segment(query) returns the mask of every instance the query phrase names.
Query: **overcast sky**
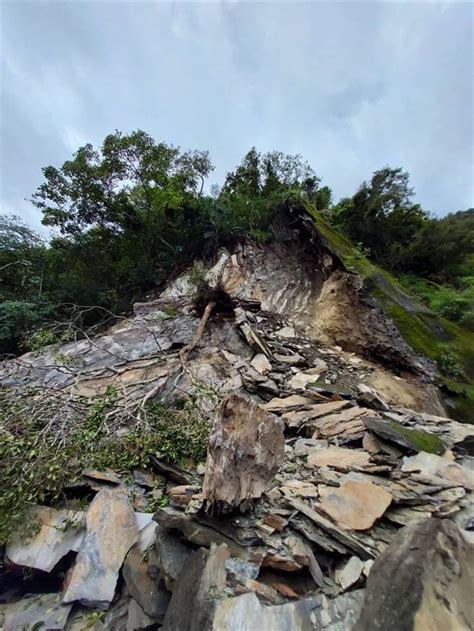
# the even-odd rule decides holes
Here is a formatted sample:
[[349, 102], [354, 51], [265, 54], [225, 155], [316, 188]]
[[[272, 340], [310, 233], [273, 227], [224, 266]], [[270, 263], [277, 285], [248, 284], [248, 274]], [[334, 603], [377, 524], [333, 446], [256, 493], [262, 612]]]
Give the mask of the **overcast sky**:
[[41, 182], [41, 166], [62, 164], [82, 143], [99, 143], [107, 133], [142, 128], [156, 138], [185, 148], [209, 150], [216, 168], [209, 183], [219, 182], [253, 144], [259, 149], [302, 154], [338, 197], [352, 194], [360, 183], [383, 165], [401, 166], [410, 172], [417, 199], [427, 210], [440, 214], [473, 206], [473, 62], [472, 43], [473, 5], [468, 2], [332, 2], [328, 3], [274, 2], [65, 2], [1, 2], [2, 69], [1, 82], [1, 211], [19, 213], [31, 224], [39, 226], [39, 213], [25, 200]]

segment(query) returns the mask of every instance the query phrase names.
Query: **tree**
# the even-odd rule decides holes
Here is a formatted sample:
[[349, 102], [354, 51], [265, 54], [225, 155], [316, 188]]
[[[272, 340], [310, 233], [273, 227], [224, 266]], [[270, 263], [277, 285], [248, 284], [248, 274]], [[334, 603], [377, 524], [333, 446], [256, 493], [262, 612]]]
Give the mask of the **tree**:
[[364, 182], [353, 197], [343, 199], [334, 209], [333, 215], [335, 223], [356, 243], [360, 243], [371, 252], [373, 257], [392, 267], [396, 266], [401, 250], [409, 245], [415, 235], [423, 226], [428, 219], [428, 215], [421, 208], [419, 204], [414, 204], [412, 200], [414, 193], [409, 184], [409, 174], [400, 168], [393, 169], [386, 167], [373, 174], [370, 183]]

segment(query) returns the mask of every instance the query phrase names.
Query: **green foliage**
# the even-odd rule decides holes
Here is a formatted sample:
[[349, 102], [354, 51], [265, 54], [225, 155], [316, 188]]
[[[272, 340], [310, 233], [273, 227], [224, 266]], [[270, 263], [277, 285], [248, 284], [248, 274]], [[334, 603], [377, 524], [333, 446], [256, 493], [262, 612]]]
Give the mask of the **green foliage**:
[[360, 243], [370, 251], [372, 257], [392, 268], [396, 265], [401, 254], [429, 218], [418, 204], [412, 203], [413, 191], [409, 186], [409, 175], [400, 168], [396, 169], [386, 167], [374, 173], [370, 182], [364, 182], [352, 198], [345, 198], [333, 209], [333, 222], [345, 232], [353, 242]]
[[[121, 472], [150, 467], [150, 456], [155, 455], [171, 462], [199, 462], [205, 458], [210, 425], [201, 411], [203, 400], [213, 409], [220, 397], [214, 390], [197, 383], [194, 397], [185, 400], [180, 407], [172, 408], [161, 403], [149, 403], [144, 411], [143, 423], [124, 426], [120, 432], [111, 433], [107, 420], [118, 404], [118, 395], [115, 389], [109, 387], [104, 395], [82, 403], [81, 413], [68, 419], [68, 426], [56, 427], [52, 422], [56, 401], [37, 390], [22, 391], [15, 389], [4, 388], [1, 393], [0, 438], [2, 449], [0, 477], [0, 542], [8, 540], [12, 532], [27, 532], [29, 524], [24, 515], [32, 505], [39, 503], [57, 504], [63, 499], [65, 484], [78, 478], [83, 468], [88, 467], [99, 469], [109, 468]], [[66, 415], [59, 413], [59, 422]]]

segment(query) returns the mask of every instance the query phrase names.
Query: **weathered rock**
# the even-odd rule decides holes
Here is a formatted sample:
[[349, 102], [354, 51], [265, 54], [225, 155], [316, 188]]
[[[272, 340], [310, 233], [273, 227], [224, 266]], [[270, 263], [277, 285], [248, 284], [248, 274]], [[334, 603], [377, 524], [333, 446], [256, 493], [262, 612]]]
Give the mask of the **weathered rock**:
[[175, 583], [179, 577], [193, 550], [183, 543], [175, 532], [165, 530], [165, 529], [159, 526], [156, 530], [156, 548], [161, 578], [163, 579], [168, 590], [172, 591]]
[[298, 353], [285, 355], [284, 354], [274, 353], [273, 357], [277, 361], [283, 364], [286, 364], [291, 366], [295, 366], [305, 364], [306, 360]]
[[395, 421], [385, 421], [368, 417], [364, 417], [364, 422], [369, 431], [379, 437], [413, 451], [424, 451], [437, 454], [443, 454], [446, 448], [441, 440], [437, 435], [418, 429], [411, 429], [403, 426]]
[[300, 372], [293, 375], [289, 382], [289, 385], [292, 389], [304, 391], [307, 385], [313, 383], [317, 381], [317, 375], [307, 374]]
[[357, 399], [359, 403], [370, 408], [378, 410], [387, 410], [390, 408], [387, 404], [376, 390], [362, 383], [358, 385], [358, 395]]
[[216, 605], [216, 599], [224, 590], [227, 584], [226, 562], [229, 558], [229, 552], [225, 544], [218, 547], [212, 546], [209, 552], [201, 548], [193, 554], [175, 585], [169, 607], [164, 620], [162, 631], [205, 631], [212, 628], [212, 622]]
[[199, 488], [195, 486], [189, 485], [181, 485], [172, 488], [167, 492], [172, 502], [179, 505], [187, 505], [192, 500], [193, 496], [199, 492]]
[[169, 601], [169, 594], [159, 587], [150, 574], [149, 570], [148, 563], [145, 559], [145, 554], [141, 551], [138, 543], [131, 548], [126, 557], [122, 569], [122, 574], [129, 593], [141, 607], [145, 613], [156, 621], [160, 622], [163, 620]]
[[156, 471], [177, 483], [177, 484], [184, 485], [191, 484], [192, 480], [192, 475], [184, 469], [178, 465], [171, 463], [166, 462], [163, 460], [152, 456], [151, 460], [152, 464]]
[[313, 402], [310, 398], [295, 394], [284, 398], [275, 398], [263, 405], [264, 409], [270, 412], [280, 413], [292, 410], [308, 409], [312, 406]]
[[208, 453], [203, 489], [203, 496], [211, 509], [224, 510], [237, 506], [244, 510], [267, 489], [284, 457], [284, 444], [283, 423], [276, 417], [255, 404], [237, 395], [231, 395], [223, 401], [218, 421], [209, 440]]
[[27, 597], [6, 606], [4, 623], [3, 624], [3, 631], [20, 631], [33, 629], [58, 630], [64, 629], [73, 604], [61, 604], [58, 594], [51, 593], [49, 594], [39, 594]]
[[[213, 527], [201, 522], [189, 515], [176, 510], [170, 507], [159, 508], [155, 514], [154, 519], [166, 529], [174, 529], [179, 530], [187, 541], [196, 545], [201, 546], [210, 547], [212, 543], [220, 544], [225, 543], [231, 552], [232, 556], [240, 557], [245, 553], [245, 549], [228, 536], [217, 530]], [[200, 516], [201, 521], [203, 516]]]
[[30, 512], [27, 519], [34, 522], [38, 521], [41, 525], [39, 532], [34, 537], [24, 540], [15, 534], [6, 546], [5, 552], [7, 561], [14, 564], [49, 572], [53, 569], [57, 562], [71, 550], [78, 551], [84, 537], [85, 513], [61, 510], [43, 506], [36, 506]]
[[137, 601], [136, 602], [132, 597], [129, 602], [126, 626], [126, 631], [137, 631], [151, 627], [156, 626], [156, 621], [147, 614]]
[[317, 449], [310, 452], [308, 456], [308, 464], [315, 467], [328, 466], [332, 466], [341, 469], [346, 469], [354, 467], [362, 467], [369, 464], [370, 455], [366, 452], [353, 449], [349, 449], [337, 447], [329, 447], [326, 449]]
[[290, 411], [283, 414], [283, 419], [288, 427], [299, 427], [305, 423], [340, 411], [350, 406], [350, 403], [346, 401], [330, 401], [332, 402], [322, 403], [310, 406], [307, 410], [297, 411]]
[[358, 581], [364, 569], [364, 563], [358, 557], [352, 556], [344, 566], [335, 572], [335, 579], [344, 591], [346, 590]]
[[474, 490], [474, 472], [466, 467], [457, 464], [437, 455], [424, 452], [420, 452], [416, 456], [410, 457], [405, 457], [403, 460], [402, 471], [409, 472], [419, 471], [424, 474], [430, 476], [439, 476], [462, 486], [470, 490]]
[[113, 471], [109, 469], [99, 471], [94, 469], [86, 469], [82, 471], [82, 475], [87, 478], [93, 480], [110, 484], [117, 485], [121, 484], [121, 478]]
[[266, 606], [261, 604], [255, 594], [246, 594], [220, 601], [217, 606], [212, 624], [211, 631], [254, 631], [258, 629], [262, 631], [315, 631], [315, 629], [327, 629], [331, 631], [347, 631], [359, 614], [364, 591], [360, 590], [351, 594], [343, 595], [329, 602], [324, 596], [301, 599], [296, 602], [273, 606]]
[[292, 339], [296, 337], [296, 333], [294, 327], [290, 326], [286, 326], [276, 331], [276, 335], [281, 338], [286, 339]]
[[125, 493], [118, 490], [101, 489], [96, 495], [89, 508], [86, 519], [86, 534], [74, 566], [68, 578], [63, 597], [63, 602], [68, 603], [77, 600], [87, 605], [92, 605], [100, 607], [107, 606], [113, 599], [119, 571], [125, 557], [132, 546], [138, 541], [139, 533], [134, 512]]
[[255, 355], [251, 362], [251, 366], [259, 373], [263, 375], [267, 374], [272, 368], [271, 362], [267, 359], [266, 354], [260, 353]]
[[474, 548], [465, 541], [457, 526], [448, 520], [431, 519], [405, 527], [374, 563], [369, 574], [363, 610], [353, 631], [365, 631], [369, 628], [374, 631], [438, 631], [472, 629], [472, 588], [474, 584]]
[[302, 481], [297, 479], [292, 480], [287, 480], [283, 486], [281, 487], [281, 491], [288, 495], [292, 495], [304, 497], [318, 497], [318, 491], [317, 486], [311, 483]]
[[326, 496], [322, 499], [321, 508], [339, 524], [354, 530], [368, 530], [378, 518], [382, 516], [392, 501], [392, 495], [382, 488], [371, 483], [361, 482], [353, 480], [346, 480], [339, 488], [330, 490]]

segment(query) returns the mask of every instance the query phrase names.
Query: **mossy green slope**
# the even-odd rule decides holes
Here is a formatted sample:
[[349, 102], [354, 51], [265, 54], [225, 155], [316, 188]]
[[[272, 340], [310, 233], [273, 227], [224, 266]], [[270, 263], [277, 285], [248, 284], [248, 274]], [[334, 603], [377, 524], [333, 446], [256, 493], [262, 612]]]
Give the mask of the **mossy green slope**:
[[380, 306], [394, 321], [407, 343], [416, 351], [435, 361], [440, 371], [440, 384], [454, 396], [454, 416], [460, 420], [474, 423], [474, 334], [439, 316], [420, 304], [409, 293], [392, 275], [373, 264], [345, 237], [328, 224], [320, 213], [309, 204], [305, 207], [325, 245], [339, 258], [348, 271], [355, 272], [365, 279], [365, 287]]

